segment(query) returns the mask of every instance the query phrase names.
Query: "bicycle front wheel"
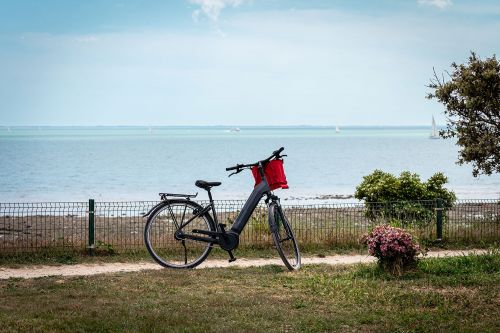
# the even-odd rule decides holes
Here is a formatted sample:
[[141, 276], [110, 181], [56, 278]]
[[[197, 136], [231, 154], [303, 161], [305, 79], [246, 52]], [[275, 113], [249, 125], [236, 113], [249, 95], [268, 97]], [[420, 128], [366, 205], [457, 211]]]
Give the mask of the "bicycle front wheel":
[[[165, 267], [176, 268], [192, 268], [203, 262], [210, 252], [212, 247], [211, 243], [187, 239], [179, 239], [175, 234], [180, 232], [189, 235], [193, 235], [192, 231], [195, 229], [206, 231], [215, 231], [215, 227], [212, 219], [208, 213], [198, 216], [197, 215], [203, 208], [199, 205], [191, 201], [180, 199], [167, 201], [150, 214], [145, 227], [144, 236], [146, 246], [148, 251], [156, 262]], [[199, 233], [194, 235], [201, 236]]]
[[295, 238], [289, 222], [284, 213], [281, 207], [278, 203], [274, 202], [269, 205], [269, 224], [273, 239], [278, 252], [286, 267], [290, 270], [296, 270], [300, 268], [301, 264], [301, 260], [300, 253], [297, 242]]

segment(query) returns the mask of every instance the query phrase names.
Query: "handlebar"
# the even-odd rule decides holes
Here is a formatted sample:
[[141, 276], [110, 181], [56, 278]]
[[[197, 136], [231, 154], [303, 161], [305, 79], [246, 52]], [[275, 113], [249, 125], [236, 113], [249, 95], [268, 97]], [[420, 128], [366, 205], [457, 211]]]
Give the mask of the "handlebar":
[[226, 168], [226, 172], [227, 171], [235, 170], [242, 167], [244, 166], [242, 164], [238, 164], [235, 166]]
[[245, 168], [257, 166], [260, 163], [264, 164], [268, 162], [274, 158], [277, 159], [287, 155], [280, 155], [280, 154], [284, 149], [284, 147], [279, 148], [279, 149], [274, 151], [271, 156], [263, 160], [250, 164], [238, 164], [235, 166], [230, 167], [226, 168], [226, 171], [238, 170], [233, 174], [238, 173], [243, 170], [241, 168]]

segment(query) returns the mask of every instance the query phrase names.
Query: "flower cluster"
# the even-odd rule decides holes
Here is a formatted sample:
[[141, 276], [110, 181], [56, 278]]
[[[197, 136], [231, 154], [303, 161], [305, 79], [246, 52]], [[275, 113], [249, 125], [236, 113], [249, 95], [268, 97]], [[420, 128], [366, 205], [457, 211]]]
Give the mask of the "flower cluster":
[[369, 253], [379, 259], [379, 262], [384, 263], [398, 262], [400, 265], [405, 266], [414, 262], [416, 257], [421, 251], [420, 246], [416, 243], [411, 234], [401, 228], [397, 228], [386, 225], [381, 225], [376, 227], [368, 234], [364, 235], [360, 242], [368, 246]]

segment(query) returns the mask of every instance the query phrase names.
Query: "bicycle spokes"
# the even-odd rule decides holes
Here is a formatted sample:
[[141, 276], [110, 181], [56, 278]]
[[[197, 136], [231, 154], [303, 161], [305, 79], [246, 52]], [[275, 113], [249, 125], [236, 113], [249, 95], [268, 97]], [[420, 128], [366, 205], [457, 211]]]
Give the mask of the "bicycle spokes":
[[187, 200], [176, 200], [162, 206], [150, 216], [147, 223], [145, 231], [145, 240], [148, 250], [156, 261], [164, 266], [181, 268], [182, 267], [193, 267], [201, 262], [208, 254], [211, 247], [210, 243], [185, 238], [184, 235], [193, 235], [193, 230], [216, 231], [211, 219], [207, 214], [199, 215], [192, 212], [199, 212], [198, 205]]

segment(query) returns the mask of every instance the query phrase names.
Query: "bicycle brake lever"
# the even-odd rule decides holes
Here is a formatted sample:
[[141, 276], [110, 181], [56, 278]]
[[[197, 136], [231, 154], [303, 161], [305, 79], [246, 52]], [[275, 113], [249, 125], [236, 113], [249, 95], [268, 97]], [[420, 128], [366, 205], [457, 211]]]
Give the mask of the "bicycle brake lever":
[[240, 173], [243, 169], [236, 169], [238, 170], [228, 175], [228, 178], [232, 176], [233, 175]]
[[243, 171], [245, 168], [240, 168], [242, 169], [236, 169], [238, 170], [228, 175], [228, 178], [232, 176], [233, 175], [237, 174]]

